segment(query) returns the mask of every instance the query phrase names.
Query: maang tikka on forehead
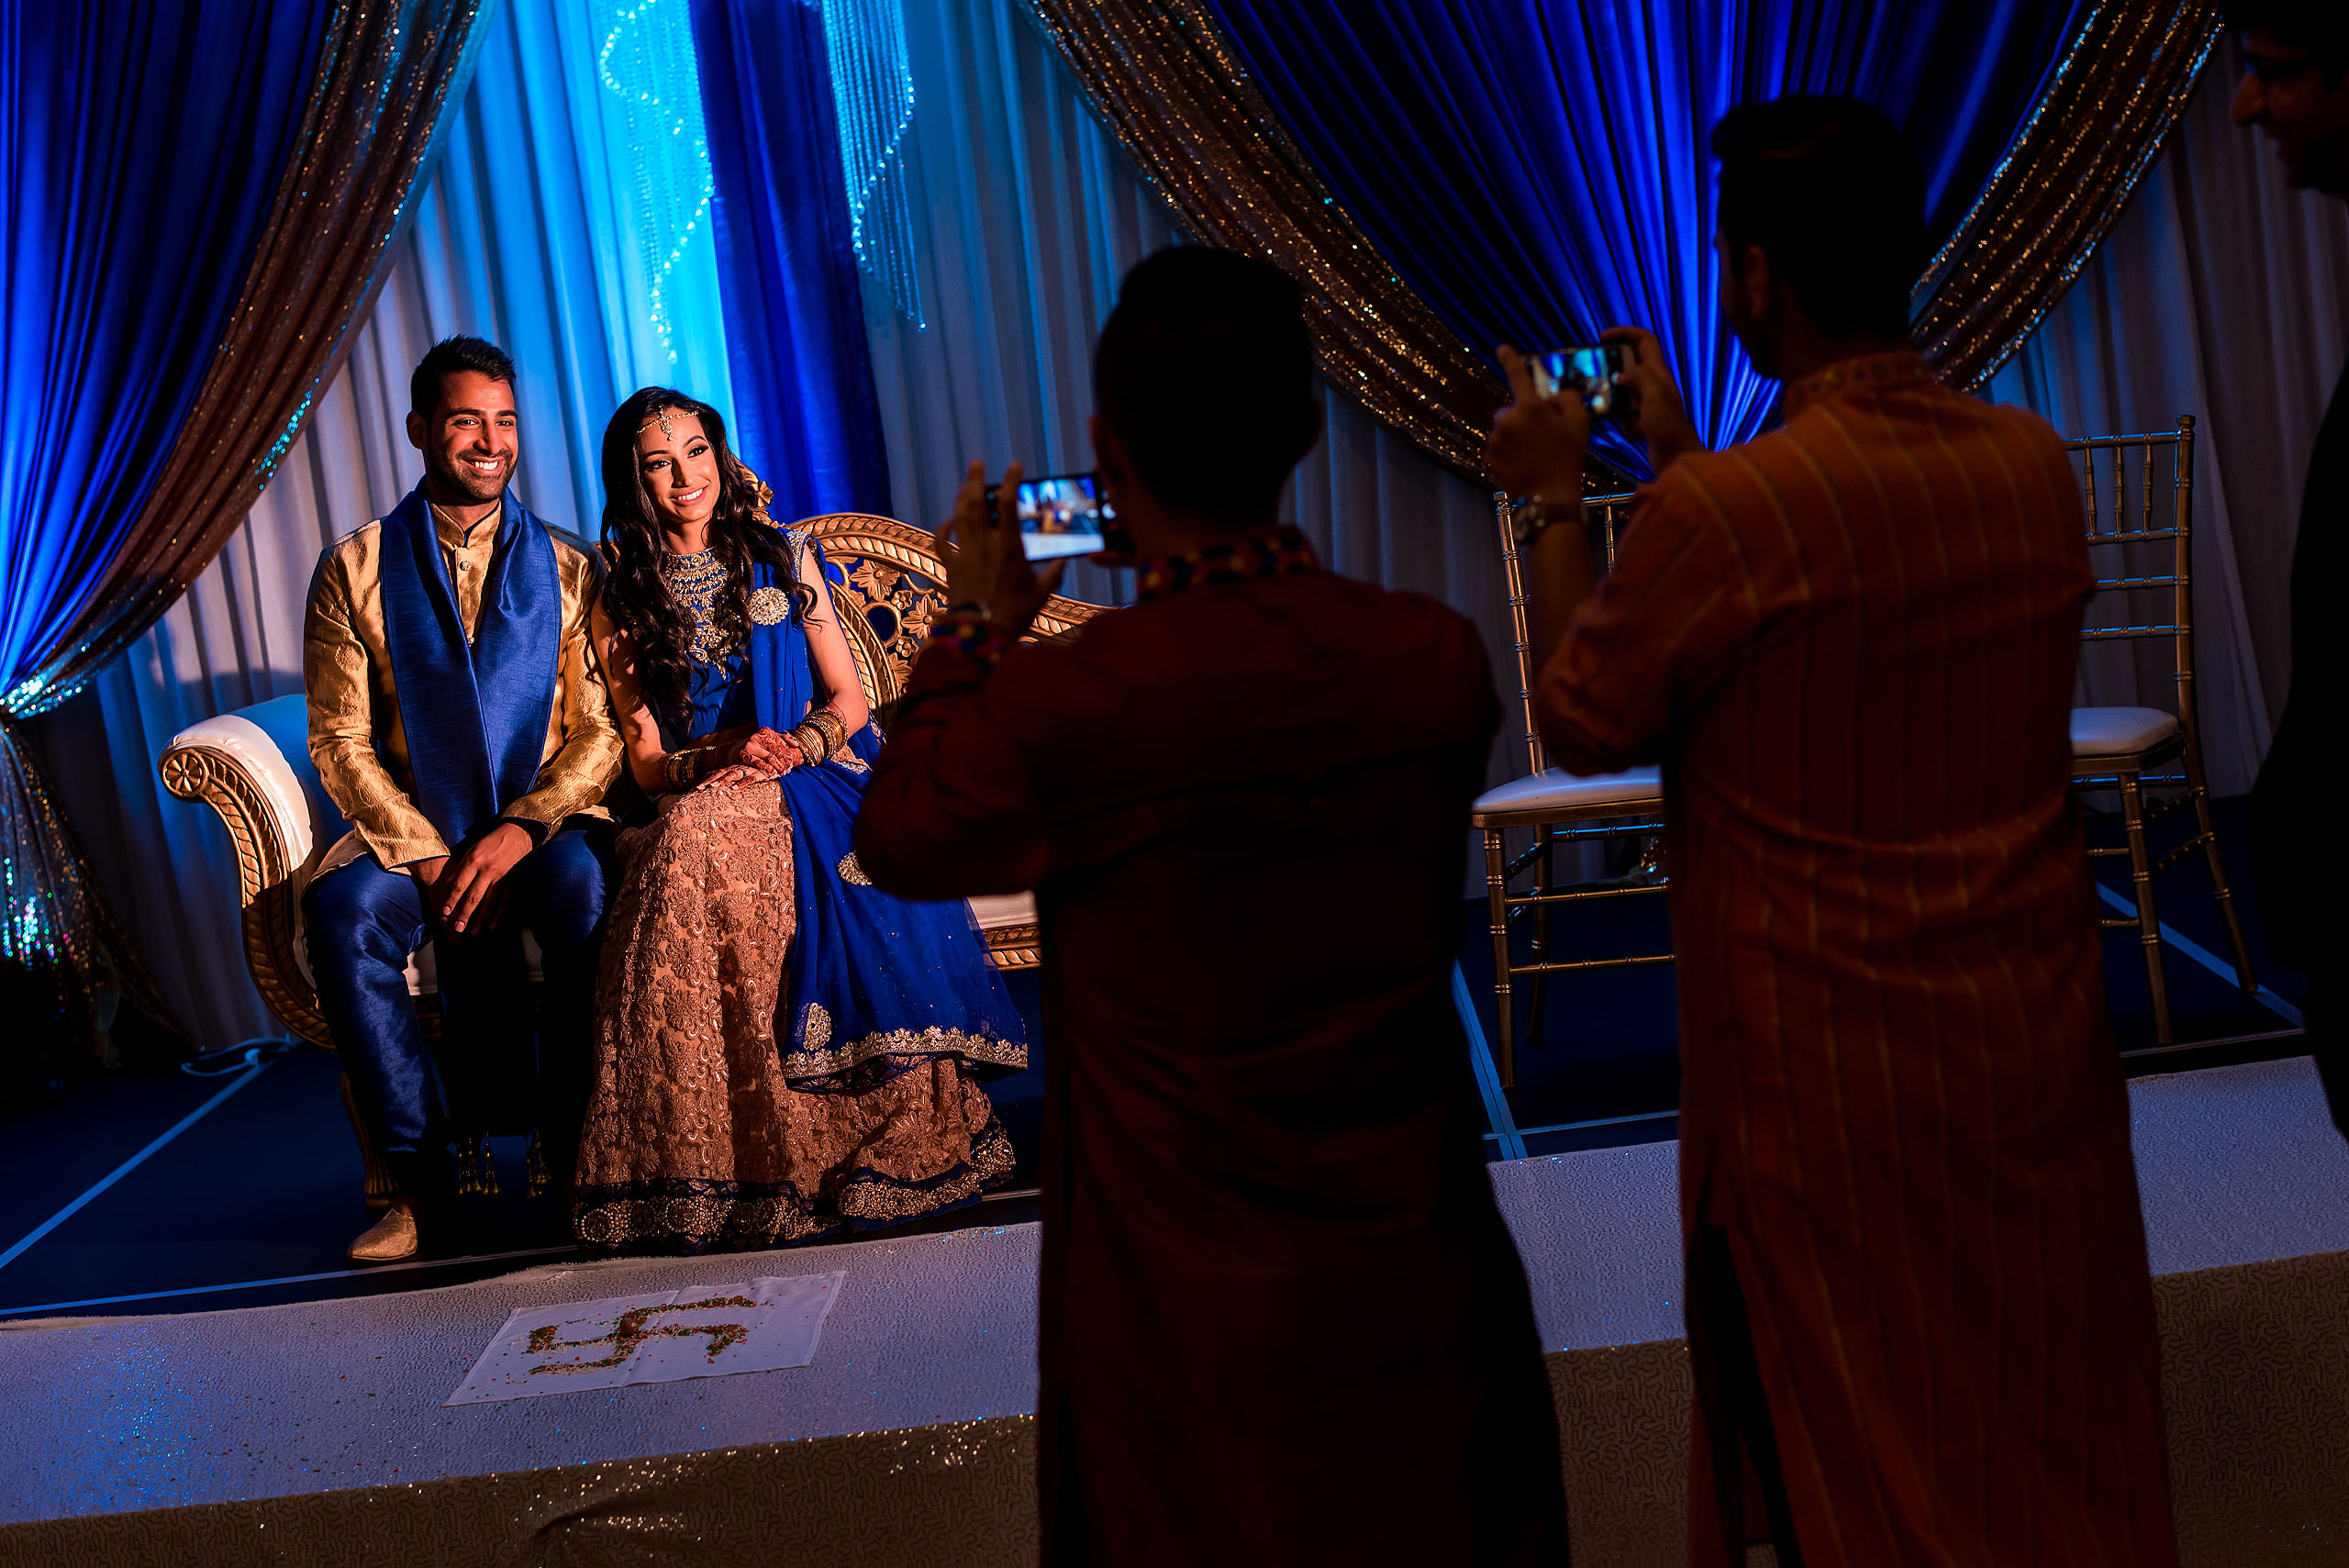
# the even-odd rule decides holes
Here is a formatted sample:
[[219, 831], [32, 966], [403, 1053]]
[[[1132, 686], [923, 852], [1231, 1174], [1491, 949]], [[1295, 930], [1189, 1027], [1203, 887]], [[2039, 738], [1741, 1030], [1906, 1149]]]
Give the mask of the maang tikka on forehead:
[[639, 426], [640, 432], [652, 424], [658, 424], [664, 438], [674, 438], [675, 431], [672, 407], [664, 406]]

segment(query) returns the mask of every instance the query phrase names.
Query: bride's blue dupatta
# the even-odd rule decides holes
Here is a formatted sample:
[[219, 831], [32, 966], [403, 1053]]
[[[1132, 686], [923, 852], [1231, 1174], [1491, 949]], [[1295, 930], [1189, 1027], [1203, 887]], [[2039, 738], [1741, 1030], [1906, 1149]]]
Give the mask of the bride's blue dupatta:
[[[802, 1090], [852, 1089], [886, 1079], [928, 1057], [960, 1054], [979, 1067], [1012, 1070], [1026, 1066], [1024, 1028], [962, 902], [910, 903], [874, 887], [856, 862], [852, 836], [865, 779], [882, 743], [878, 725], [869, 722], [850, 739], [846, 754], [785, 773], [779, 782], [793, 829], [797, 929], [787, 961], [788, 1029], [777, 1029], [785, 1078]], [[751, 628], [747, 662], [758, 724], [783, 733], [803, 721], [817, 694], [800, 609], [796, 598], [781, 619]], [[770, 565], [754, 568], [753, 587], [790, 592], [790, 582]], [[820, 546], [811, 544], [819, 572], [825, 568]]]

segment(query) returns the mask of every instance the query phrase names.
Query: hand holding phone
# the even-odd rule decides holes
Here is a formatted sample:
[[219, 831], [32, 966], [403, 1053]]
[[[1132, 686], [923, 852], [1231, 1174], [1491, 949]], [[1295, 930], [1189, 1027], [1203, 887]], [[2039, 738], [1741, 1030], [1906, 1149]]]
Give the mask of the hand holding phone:
[[1687, 415], [1679, 389], [1672, 379], [1663, 348], [1653, 334], [1642, 328], [1617, 326], [1601, 334], [1602, 343], [1621, 353], [1624, 362], [1617, 376], [1619, 389], [1626, 395], [1620, 421], [1648, 447], [1653, 471], [1659, 473], [1680, 457], [1707, 450]]
[[1555, 505], [1581, 498], [1592, 416], [1580, 398], [1537, 395], [1532, 361], [1503, 344], [1495, 350], [1509, 384], [1511, 402], [1497, 412], [1486, 450], [1486, 473], [1496, 485], [1515, 496], [1540, 498]]
[[[1098, 478], [1090, 473], [1044, 476], [1017, 483], [1013, 498], [1024, 555], [1031, 562], [1094, 554], [1109, 547], [1116, 510], [1102, 498]], [[985, 502], [991, 511], [999, 506], [998, 487], [990, 486]]]
[[936, 531], [937, 547], [945, 565], [951, 603], [976, 605], [985, 618], [1015, 635], [1024, 634], [1063, 576], [1066, 559], [1053, 562], [1040, 574], [1023, 547], [1028, 535], [1017, 512], [1022, 470], [1016, 463], [1006, 469], [1001, 486], [988, 484], [984, 463], [974, 460], [957, 494], [953, 516]]

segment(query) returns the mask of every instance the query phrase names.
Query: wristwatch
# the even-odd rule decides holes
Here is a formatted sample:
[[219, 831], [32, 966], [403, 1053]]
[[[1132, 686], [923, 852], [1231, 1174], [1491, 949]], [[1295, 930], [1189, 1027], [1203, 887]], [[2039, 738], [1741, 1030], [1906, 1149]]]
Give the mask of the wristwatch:
[[1538, 498], [1529, 497], [1514, 504], [1511, 513], [1511, 530], [1515, 544], [1520, 550], [1526, 550], [1545, 528], [1557, 523], [1569, 521], [1583, 522], [1583, 509], [1579, 500], [1570, 507], [1552, 505]]

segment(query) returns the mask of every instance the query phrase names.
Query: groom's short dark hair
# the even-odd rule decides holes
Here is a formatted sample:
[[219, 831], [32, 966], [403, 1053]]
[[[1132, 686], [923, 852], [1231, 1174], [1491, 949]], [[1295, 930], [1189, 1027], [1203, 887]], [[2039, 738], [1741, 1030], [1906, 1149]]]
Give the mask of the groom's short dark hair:
[[1096, 350], [1096, 409], [1123, 443], [1139, 475], [1155, 495], [1172, 505], [1210, 516], [1239, 515], [1275, 504], [1290, 472], [1317, 439], [1319, 408], [1312, 385], [1313, 354], [1297, 284], [1281, 269], [1233, 251], [1188, 244], [1158, 251], [1130, 271]]
[[435, 343], [418, 363], [411, 378], [411, 411], [429, 420], [440, 400], [444, 377], [468, 370], [512, 386], [517, 376], [513, 360], [498, 346], [477, 337], [456, 335]]

